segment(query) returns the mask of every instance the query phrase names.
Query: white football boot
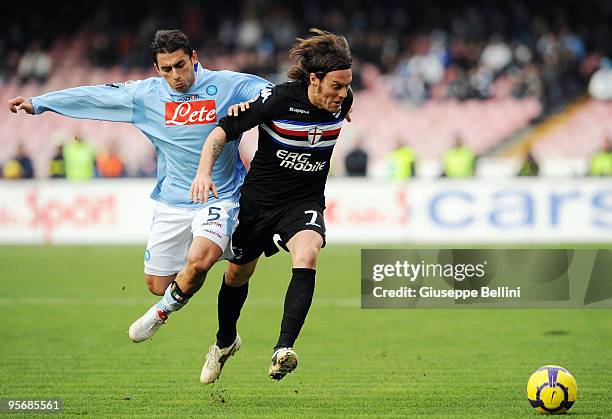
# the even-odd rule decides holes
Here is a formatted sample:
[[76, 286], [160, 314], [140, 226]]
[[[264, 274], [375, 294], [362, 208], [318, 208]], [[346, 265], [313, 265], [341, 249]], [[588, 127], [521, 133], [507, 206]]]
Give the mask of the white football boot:
[[269, 375], [272, 379], [281, 380], [286, 375], [294, 371], [298, 364], [298, 357], [292, 348], [283, 347], [278, 349], [274, 352], [269, 370]]
[[139, 343], [151, 338], [156, 332], [166, 321], [168, 317], [167, 313], [155, 306], [152, 306], [145, 314], [134, 322], [130, 327], [128, 331], [128, 334], [131, 340], [135, 343]]
[[220, 348], [215, 344], [210, 346], [200, 377], [200, 382], [203, 384], [211, 384], [218, 378], [225, 363], [225, 362], [239, 350], [241, 346], [241, 340], [239, 335], [237, 334], [233, 343], [229, 346], [224, 348]]

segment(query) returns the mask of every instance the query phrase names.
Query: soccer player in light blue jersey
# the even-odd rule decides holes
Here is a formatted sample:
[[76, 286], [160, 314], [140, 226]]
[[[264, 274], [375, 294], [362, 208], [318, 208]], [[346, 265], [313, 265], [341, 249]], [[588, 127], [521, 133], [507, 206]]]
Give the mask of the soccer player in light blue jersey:
[[238, 153], [238, 141], [229, 143], [217, 160], [212, 173], [218, 199], [212, 198], [204, 205], [195, 204], [189, 196], [191, 182], [196, 173], [204, 141], [232, 105], [252, 99], [270, 83], [260, 77], [228, 71], [212, 71], [202, 68], [186, 35], [177, 30], [158, 30], [151, 45], [155, 69], [159, 76], [137, 81], [71, 88], [30, 98], [16, 97], [8, 101], [10, 111], [16, 113], [20, 110], [33, 115], [52, 111], [69, 117], [131, 123], [141, 130], [154, 146], [158, 155], [157, 184], [151, 195], [156, 202], [145, 255], [145, 281], [153, 294], [162, 296], [161, 300], [130, 326], [128, 333], [132, 341], [141, 342], [150, 338], [166, 320], [170, 313], [183, 307], [202, 286], [207, 273], [216, 261], [231, 254], [230, 238], [237, 222], [239, 193], [246, 171]]

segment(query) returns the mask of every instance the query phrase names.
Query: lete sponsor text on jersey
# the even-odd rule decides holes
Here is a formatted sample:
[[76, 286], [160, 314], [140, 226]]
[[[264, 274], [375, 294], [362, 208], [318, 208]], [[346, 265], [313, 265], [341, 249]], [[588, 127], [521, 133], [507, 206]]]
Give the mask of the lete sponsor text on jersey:
[[216, 104], [215, 100], [200, 100], [202, 101], [179, 102], [165, 102], [165, 120], [167, 126], [177, 126], [201, 124], [208, 124], [217, 122]]

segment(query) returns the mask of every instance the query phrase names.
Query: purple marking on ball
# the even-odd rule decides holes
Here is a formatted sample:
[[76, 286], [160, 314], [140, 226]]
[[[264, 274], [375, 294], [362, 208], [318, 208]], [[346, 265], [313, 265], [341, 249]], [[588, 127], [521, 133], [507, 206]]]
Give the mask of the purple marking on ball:
[[554, 387], [556, 386], [557, 378], [559, 370], [558, 368], [548, 368], [548, 383], [549, 387]]

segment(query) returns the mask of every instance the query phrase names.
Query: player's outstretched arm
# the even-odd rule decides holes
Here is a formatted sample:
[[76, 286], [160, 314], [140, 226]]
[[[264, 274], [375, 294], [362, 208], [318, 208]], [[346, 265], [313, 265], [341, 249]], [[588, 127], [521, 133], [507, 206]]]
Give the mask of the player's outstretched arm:
[[32, 103], [28, 100], [20, 96], [13, 98], [8, 100], [8, 104], [9, 110], [13, 113], [18, 113], [19, 109], [29, 114], [34, 114], [34, 109]]
[[227, 136], [224, 130], [220, 127], [216, 127], [208, 136], [203, 147], [197, 172], [190, 189], [190, 198], [193, 202], [204, 203], [208, 201], [208, 197], [211, 190], [215, 198], [219, 199], [216, 187], [213, 182], [211, 177], [212, 169], [216, 160], [221, 153], [227, 140]]
[[19, 97], [9, 100], [9, 110], [16, 112], [22, 109], [28, 113], [38, 115], [48, 111], [58, 113], [71, 118], [100, 120], [114, 122], [132, 123], [135, 94], [141, 85], [140, 81], [130, 83], [75, 87], [51, 92], [38, 96], [34, 96], [29, 99]]

